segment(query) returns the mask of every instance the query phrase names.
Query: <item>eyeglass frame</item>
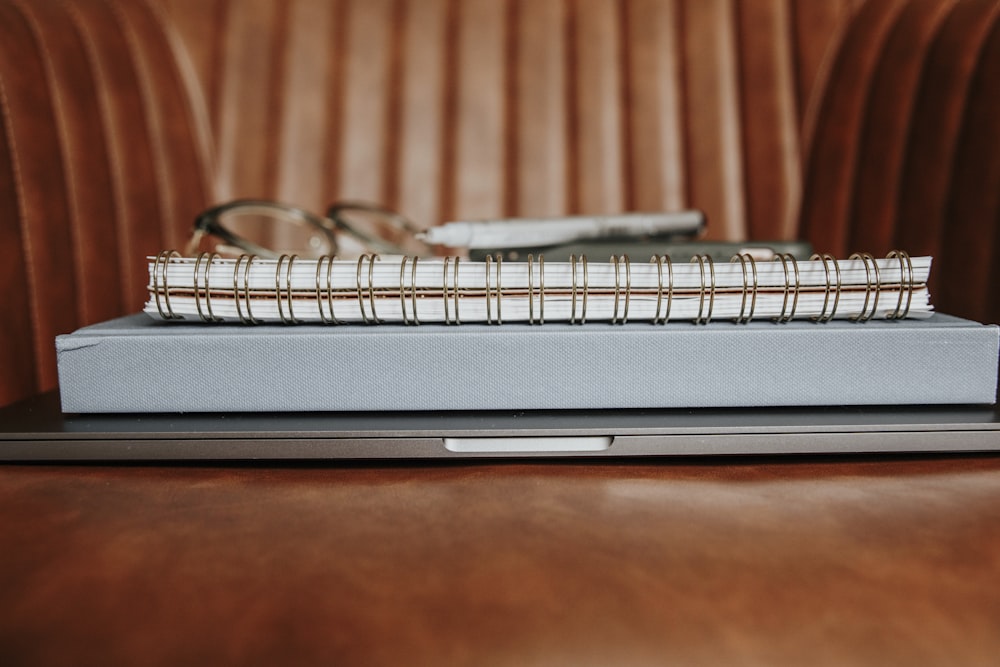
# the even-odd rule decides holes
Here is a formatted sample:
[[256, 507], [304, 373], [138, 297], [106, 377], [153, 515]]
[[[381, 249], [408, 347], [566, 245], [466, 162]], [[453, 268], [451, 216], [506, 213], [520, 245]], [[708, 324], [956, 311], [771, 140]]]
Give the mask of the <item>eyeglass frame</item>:
[[386, 254], [400, 254], [400, 248], [380, 238], [363, 233], [345, 220], [342, 213], [346, 211], [361, 211], [381, 215], [395, 227], [413, 236], [420, 231], [409, 219], [395, 211], [373, 204], [357, 201], [347, 201], [335, 202], [328, 206], [326, 216], [320, 216], [302, 208], [271, 200], [245, 198], [232, 200], [209, 208], [201, 212], [195, 219], [193, 235], [187, 246], [187, 254], [191, 255], [204, 236], [215, 236], [226, 244], [261, 257], [278, 257], [279, 253], [249, 240], [231, 231], [220, 222], [220, 218], [227, 212], [241, 208], [277, 209], [322, 233], [328, 242], [333, 254], [339, 249], [338, 233], [347, 233], [367, 249]]

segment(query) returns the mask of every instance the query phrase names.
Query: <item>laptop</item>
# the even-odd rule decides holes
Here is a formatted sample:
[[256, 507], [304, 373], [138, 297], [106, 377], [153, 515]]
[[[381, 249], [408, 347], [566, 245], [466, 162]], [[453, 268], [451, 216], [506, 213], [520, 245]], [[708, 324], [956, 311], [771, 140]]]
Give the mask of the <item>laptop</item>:
[[742, 455], [919, 453], [1000, 451], [1000, 409], [997, 405], [722, 409], [679, 409], [423, 412], [168, 414], [62, 414], [58, 393], [52, 392], [0, 409], [0, 461], [214, 461], [353, 460], [660, 457]]

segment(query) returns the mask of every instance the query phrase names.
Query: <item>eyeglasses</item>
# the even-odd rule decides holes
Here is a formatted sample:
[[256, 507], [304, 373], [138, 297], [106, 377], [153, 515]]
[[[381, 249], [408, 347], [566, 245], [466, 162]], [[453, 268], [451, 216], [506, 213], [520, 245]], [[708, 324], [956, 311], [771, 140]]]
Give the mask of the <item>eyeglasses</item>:
[[372, 252], [393, 255], [430, 256], [434, 254], [432, 247], [415, 237], [419, 230], [408, 218], [386, 208], [362, 202], [338, 202], [329, 206], [325, 216], [320, 216], [303, 209], [268, 200], [240, 199], [207, 209], [195, 219], [193, 234], [186, 248], [186, 255], [193, 256], [206, 250], [236, 256], [247, 253], [264, 258], [277, 258], [286, 253], [314, 259], [326, 255], [340, 254], [346, 257]]

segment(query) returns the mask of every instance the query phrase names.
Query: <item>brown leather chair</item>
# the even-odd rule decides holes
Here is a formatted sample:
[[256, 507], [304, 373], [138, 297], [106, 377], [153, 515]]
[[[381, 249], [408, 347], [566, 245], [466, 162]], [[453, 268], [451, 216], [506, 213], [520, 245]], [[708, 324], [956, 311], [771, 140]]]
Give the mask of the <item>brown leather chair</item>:
[[866, 2], [848, 25], [805, 127], [807, 152], [802, 202], [798, 211], [799, 231], [819, 248], [839, 254], [863, 248], [881, 254], [894, 247], [936, 257], [930, 289], [939, 310], [988, 322], [1000, 322], [1000, 264], [993, 261], [1000, 250], [1000, 85], [1000, 5], [993, 0], [912, 0], [908, 2]]
[[711, 239], [809, 239], [820, 251], [883, 253], [894, 247], [936, 255], [934, 300], [940, 310], [988, 321], [1000, 321], [1000, 269], [991, 260], [1000, 250], [1000, 88], [1000, 3], [996, 0], [746, 0], [505, 0], [297, 0], [77, 0], [0, 0], [0, 369], [0, 405], [57, 386], [53, 337], [82, 325], [140, 309], [145, 297], [146, 256], [183, 243], [195, 214], [209, 204], [244, 196], [275, 198], [318, 210], [334, 199], [368, 199], [387, 204], [428, 225], [457, 217], [586, 213], [694, 207], [707, 211]]

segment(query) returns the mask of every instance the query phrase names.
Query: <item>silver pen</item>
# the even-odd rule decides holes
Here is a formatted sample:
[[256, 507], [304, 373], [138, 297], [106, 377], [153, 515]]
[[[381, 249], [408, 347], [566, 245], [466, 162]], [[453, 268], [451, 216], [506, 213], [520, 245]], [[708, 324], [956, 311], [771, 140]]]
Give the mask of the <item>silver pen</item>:
[[574, 216], [543, 218], [513, 218], [492, 220], [451, 222], [425, 230], [417, 236], [427, 244], [459, 248], [481, 249], [543, 247], [583, 240], [621, 238], [632, 239], [653, 236], [696, 236], [705, 228], [705, 215], [697, 209], [673, 212], [653, 213], [633, 213], [593, 216]]

